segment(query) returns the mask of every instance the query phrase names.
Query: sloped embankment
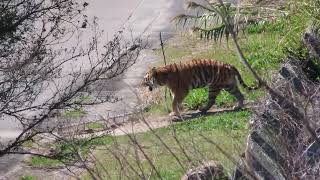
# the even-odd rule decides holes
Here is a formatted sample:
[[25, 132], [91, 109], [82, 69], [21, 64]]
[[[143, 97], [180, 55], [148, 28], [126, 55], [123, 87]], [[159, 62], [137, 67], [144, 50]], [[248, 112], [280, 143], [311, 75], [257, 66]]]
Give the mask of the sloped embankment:
[[[284, 95], [287, 100], [292, 101], [295, 106], [291, 107], [281, 102], [270, 95], [261, 105], [257, 115], [253, 118], [252, 129], [247, 141], [247, 147], [243, 158], [239, 163], [234, 179], [241, 179], [245, 177], [251, 179], [318, 179], [320, 166], [320, 150], [319, 133], [320, 123], [319, 119], [320, 115], [320, 103], [319, 82], [311, 81], [310, 72], [316, 72], [319, 74], [319, 69], [313, 69], [300, 60], [290, 56], [286, 62], [282, 67], [279, 72], [274, 78], [276, 81], [272, 87]], [[319, 57], [320, 53], [319, 48], [320, 41], [312, 34], [306, 33], [304, 38], [306, 46], [314, 57]]]

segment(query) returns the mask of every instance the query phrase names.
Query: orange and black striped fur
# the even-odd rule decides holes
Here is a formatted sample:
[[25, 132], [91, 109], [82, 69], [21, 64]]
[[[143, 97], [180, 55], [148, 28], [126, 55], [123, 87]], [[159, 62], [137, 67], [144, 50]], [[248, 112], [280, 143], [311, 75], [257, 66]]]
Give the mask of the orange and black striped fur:
[[171, 64], [163, 67], [153, 68], [147, 72], [144, 78], [143, 85], [148, 86], [150, 91], [158, 85], [162, 86], [165, 85], [169, 87], [173, 94], [174, 98], [173, 97], [172, 107], [173, 111], [171, 115], [180, 115], [180, 111], [182, 106], [181, 104], [183, 100], [191, 89], [199, 88], [208, 86], [209, 91], [208, 96], [209, 99], [208, 104], [200, 108], [200, 111], [205, 112], [210, 109], [215, 102], [216, 97], [222, 89], [224, 89], [236, 97], [238, 104], [233, 109], [240, 109], [243, 105], [244, 97], [241, 93], [237, 85], [237, 78], [241, 85], [245, 88], [249, 90], [255, 89], [257, 88], [248, 87], [243, 81], [240, 75], [238, 70], [233, 66], [219, 61], [207, 60], [193, 60], [187, 63]]

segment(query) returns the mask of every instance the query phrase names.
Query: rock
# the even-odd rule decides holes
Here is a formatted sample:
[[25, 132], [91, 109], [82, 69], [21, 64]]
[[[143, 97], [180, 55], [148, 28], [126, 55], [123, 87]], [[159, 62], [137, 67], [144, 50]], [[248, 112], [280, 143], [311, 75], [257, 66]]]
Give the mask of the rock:
[[303, 41], [306, 47], [309, 51], [311, 55], [315, 57], [319, 60], [320, 60], [320, 42], [319, 38], [318, 38], [316, 33], [312, 32], [305, 32], [304, 36], [303, 37]]
[[225, 175], [223, 166], [220, 164], [214, 161], [210, 161], [205, 163], [204, 162], [201, 166], [188, 170], [187, 173], [180, 179], [183, 180], [213, 180], [217, 179], [222, 180], [226, 180], [231, 179], [226, 175]]
[[[306, 162], [312, 166], [316, 166], [316, 164], [320, 162], [320, 144], [315, 141], [316, 142], [314, 142], [308, 147], [307, 148], [303, 155], [303, 157], [308, 161]], [[318, 138], [320, 138], [319, 136]]]

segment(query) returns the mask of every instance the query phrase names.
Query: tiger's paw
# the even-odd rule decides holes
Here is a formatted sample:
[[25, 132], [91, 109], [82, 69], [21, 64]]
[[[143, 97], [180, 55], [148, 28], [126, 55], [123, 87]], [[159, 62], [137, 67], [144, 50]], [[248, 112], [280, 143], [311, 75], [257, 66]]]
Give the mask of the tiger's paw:
[[234, 111], [238, 111], [242, 109], [244, 107], [242, 106], [237, 105], [239, 106], [234, 106], [233, 109]]
[[182, 122], [183, 120], [184, 119], [180, 116], [172, 116], [171, 118], [172, 122]]
[[209, 109], [205, 107], [201, 107], [200, 109], [199, 107], [199, 111], [204, 114], [207, 113], [207, 112]]
[[182, 116], [180, 114], [173, 112], [172, 111], [169, 115], [172, 119], [173, 122], [177, 122], [182, 121]]
[[169, 116], [178, 116], [177, 113], [173, 112], [169, 113]]

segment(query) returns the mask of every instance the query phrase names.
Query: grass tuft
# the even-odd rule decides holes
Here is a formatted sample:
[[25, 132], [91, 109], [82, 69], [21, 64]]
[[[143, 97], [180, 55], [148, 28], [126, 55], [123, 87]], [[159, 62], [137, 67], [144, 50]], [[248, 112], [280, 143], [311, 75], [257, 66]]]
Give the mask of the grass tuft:
[[48, 167], [59, 167], [63, 165], [64, 164], [60, 161], [56, 159], [51, 159], [43, 157], [35, 156], [33, 157], [31, 157], [31, 159], [27, 161], [28, 164], [35, 167], [45, 168]]
[[92, 129], [96, 130], [99, 129], [103, 129], [104, 127], [104, 125], [100, 123], [96, 122], [91, 122], [86, 124], [86, 129]]
[[59, 167], [63, 166], [64, 163], [68, 163], [72, 162], [78, 158], [76, 157], [75, 156], [75, 151], [78, 151], [79, 148], [81, 153], [84, 158], [88, 155], [90, 148], [94, 148], [98, 146], [102, 146], [108, 144], [110, 144], [112, 139], [110, 136], [102, 136], [104, 137], [99, 137], [92, 139], [83, 139], [68, 143], [69, 142], [57, 142], [53, 144], [52, 144], [51, 148], [57, 153], [53, 159], [43, 157], [35, 156], [28, 160], [27, 163], [35, 167]]
[[79, 118], [84, 116], [88, 113], [83, 109], [76, 109], [74, 110], [68, 110], [62, 113], [61, 116], [67, 118]]
[[36, 180], [37, 178], [31, 175], [23, 175], [25, 176], [21, 176], [20, 179], [21, 180]]

